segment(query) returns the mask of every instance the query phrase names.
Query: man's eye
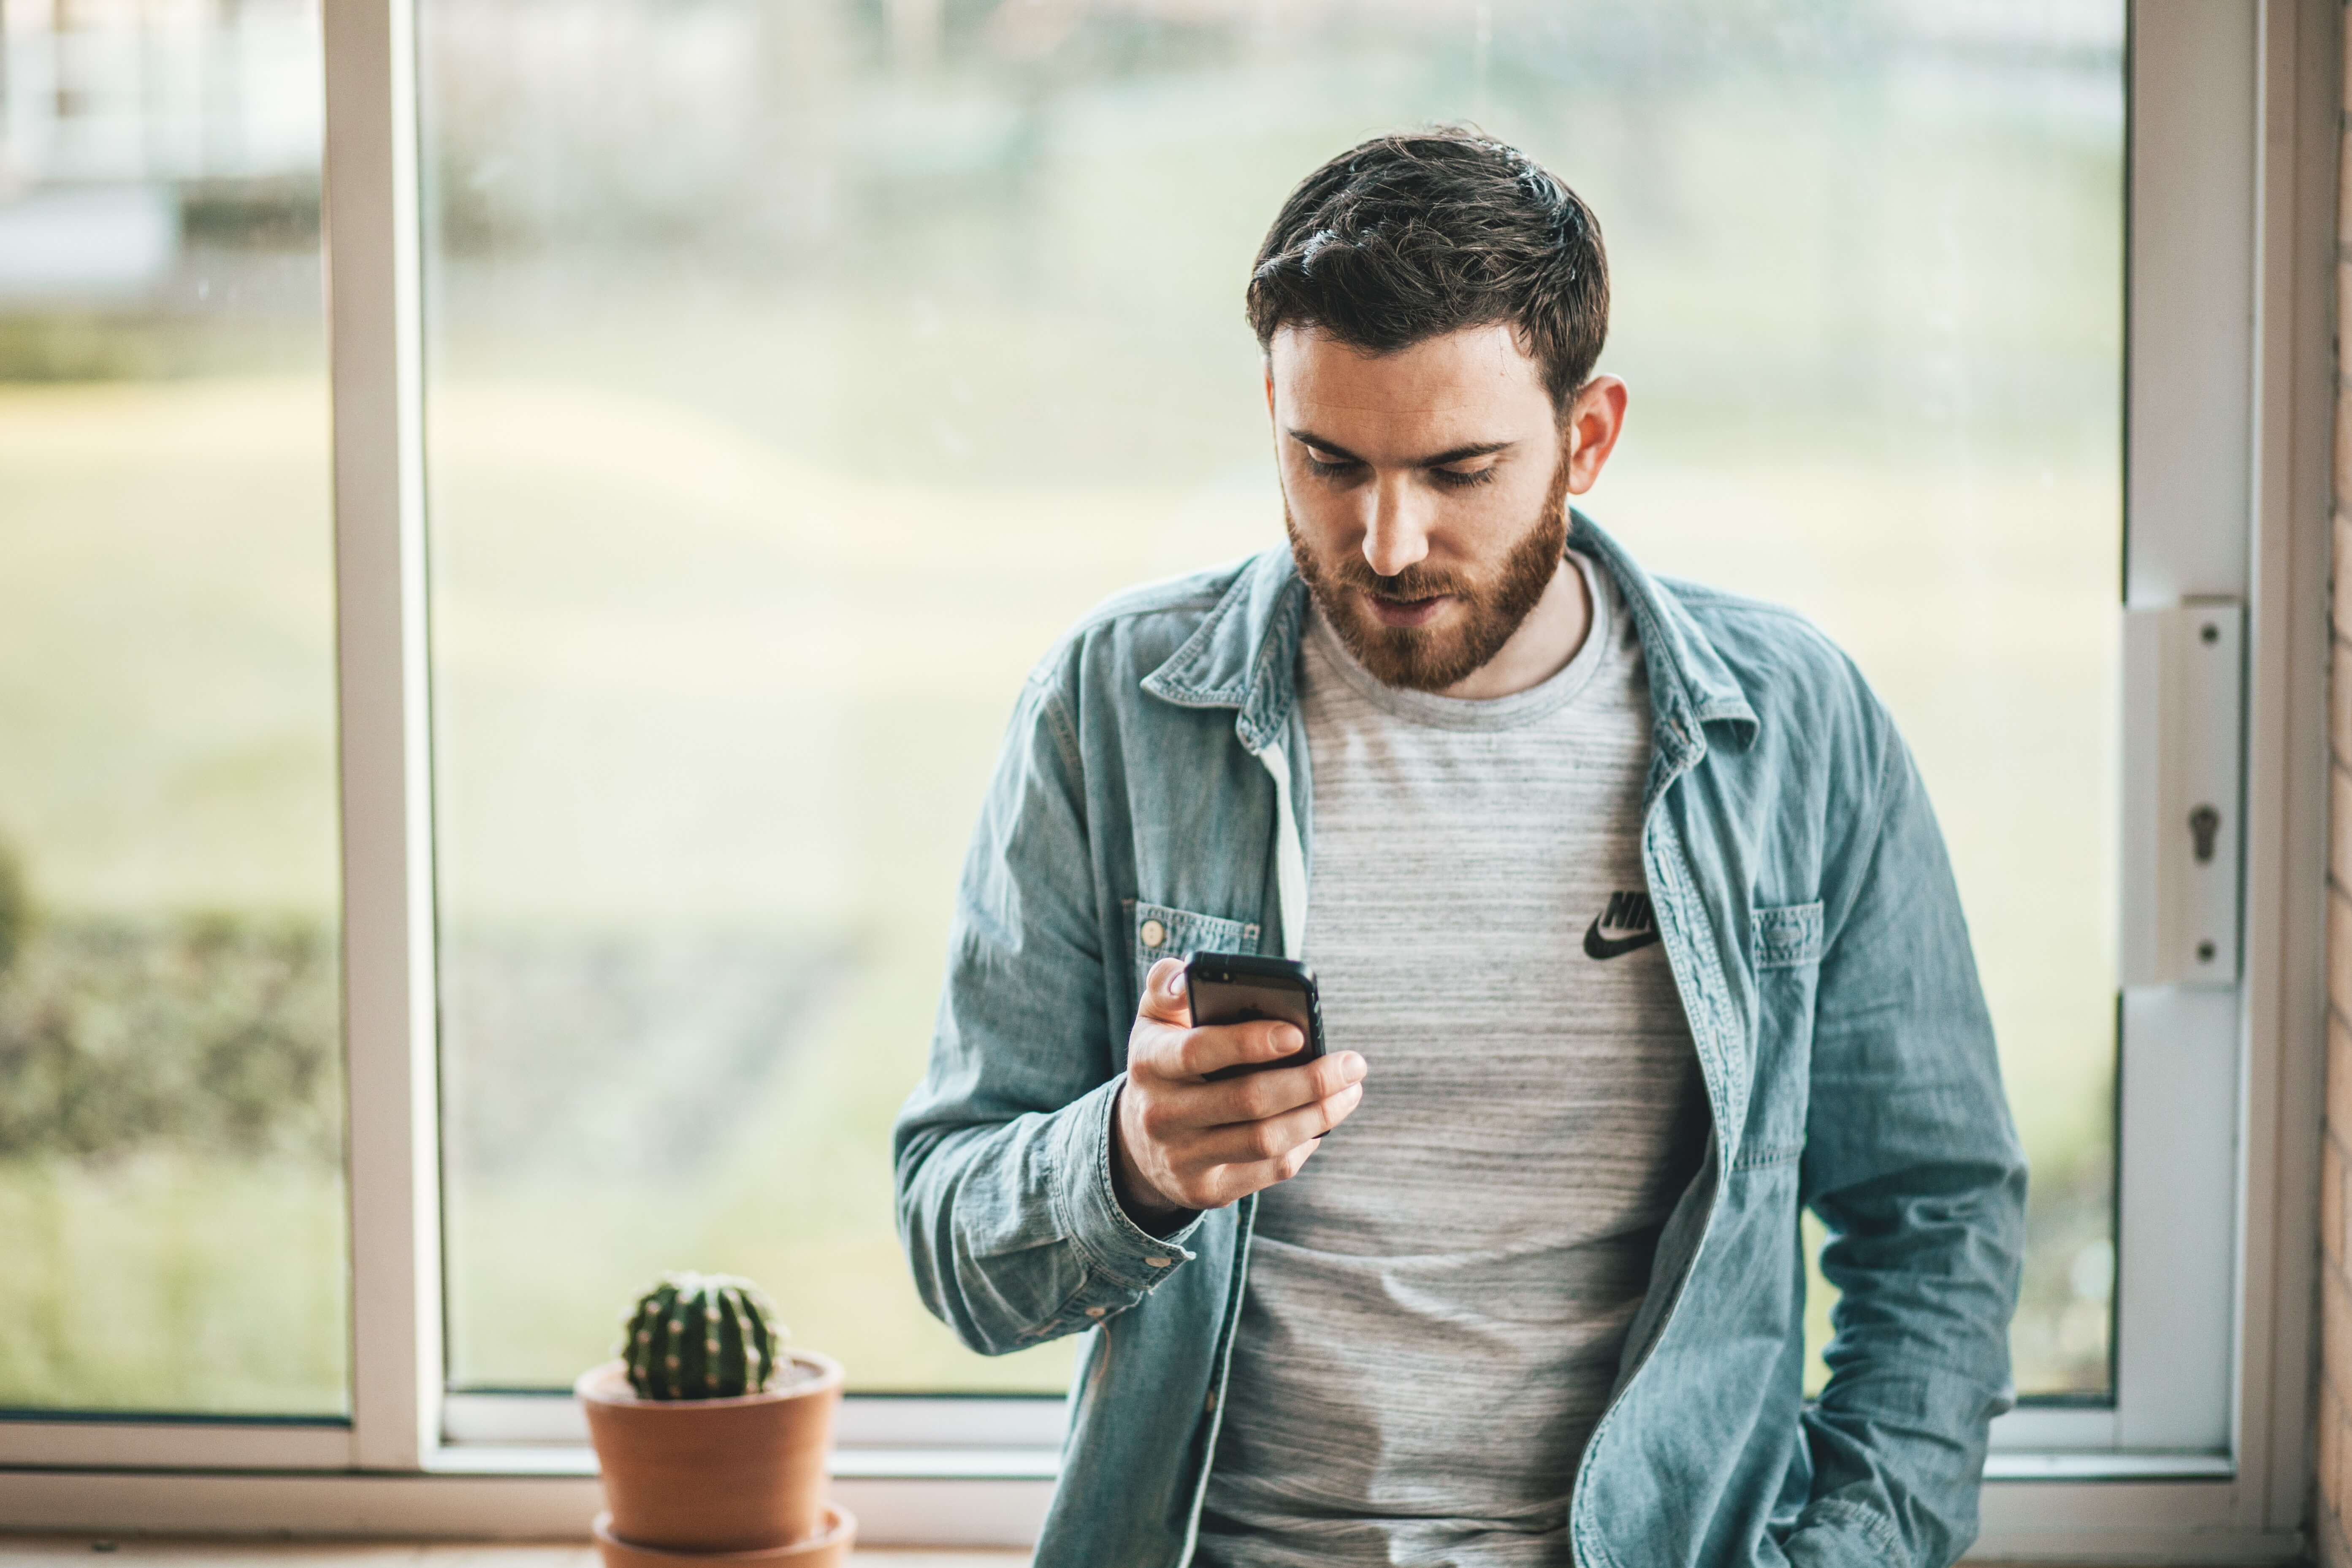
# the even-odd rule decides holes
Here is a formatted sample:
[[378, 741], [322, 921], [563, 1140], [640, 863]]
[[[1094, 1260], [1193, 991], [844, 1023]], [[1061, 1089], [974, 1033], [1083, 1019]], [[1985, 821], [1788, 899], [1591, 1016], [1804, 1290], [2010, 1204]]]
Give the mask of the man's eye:
[[1319, 453], [1312, 448], [1306, 448], [1305, 453], [1309, 468], [1318, 475], [1334, 477], [1350, 470], [1356, 466], [1352, 459], [1332, 457]]
[[1496, 465], [1489, 464], [1475, 469], [1467, 470], [1442, 468], [1430, 470], [1436, 480], [1446, 488], [1467, 489], [1489, 482], [1495, 476]]

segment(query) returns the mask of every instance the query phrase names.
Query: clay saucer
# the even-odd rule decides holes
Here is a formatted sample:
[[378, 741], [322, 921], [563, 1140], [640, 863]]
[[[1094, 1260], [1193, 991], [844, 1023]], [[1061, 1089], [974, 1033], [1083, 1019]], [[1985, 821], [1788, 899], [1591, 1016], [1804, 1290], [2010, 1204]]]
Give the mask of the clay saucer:
[[848, 1510], [829, 1503], [824, 1509], [823, 1528], [814, 1536], [779, 1547], [751, 1551], [708, 1552], [667, 1551], [625, 1542], [611, 1533], [609, 1512], [599, 1512], [591, 1526], [605, 1568], [841, 1568], [847, 1563], [856, 1531], [856, 1519]]

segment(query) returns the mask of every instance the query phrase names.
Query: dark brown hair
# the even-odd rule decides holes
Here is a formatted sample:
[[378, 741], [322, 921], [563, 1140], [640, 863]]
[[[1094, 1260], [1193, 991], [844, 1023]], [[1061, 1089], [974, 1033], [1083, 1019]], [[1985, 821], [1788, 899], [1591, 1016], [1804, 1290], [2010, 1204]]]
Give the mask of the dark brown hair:
[[1509, 322], [1540, 368], [1555, 407], [1562, 412], [1591, 374], [1605, 340], [1608, 309], [1606, 260], [1597, 220], [1570, 189], [1523, 152], [1465, 129], [1441, 129], [1373, 138], [1331, 159], [1304, 179], [1287, 198], [1262, 244], [1246, 292], [1246, 312], [1263, 350], [1283, 326], [1314, 326], [1349, 345], [1375, 353], [1391, 353], [1444, 332]]

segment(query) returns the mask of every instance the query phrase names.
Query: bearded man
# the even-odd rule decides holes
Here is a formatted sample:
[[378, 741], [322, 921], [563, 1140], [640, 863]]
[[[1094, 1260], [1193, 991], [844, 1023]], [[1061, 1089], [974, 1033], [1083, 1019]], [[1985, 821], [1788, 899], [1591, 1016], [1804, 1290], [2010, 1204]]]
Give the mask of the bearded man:
[[[962, 880], [930, 1065], [895, 1135], [901, 1234], [927, 1304], [977, 1351], [1005, 1352], [1084, 1331], [1061, 1478], [1034, 1561], [1044, 1568], [1303, 1568], [1331, 1563], [1702, 1568], [1950, 1563], [1971, 1541], [1989, 1422], [2010, 1400], [2006, 1334], [2020, 1277], [2024, 1176], [1953, 878], [1919, 778], [1885, 711], [1839, 650], [1791, 613], [1648, 574], [1566, 499], [1591, 490], [1624, 425], [1626, 386], [1595, 371], [1609, 300], [1599, 227], [1575, 195], [1518, 151], [1464, 132], [1375, 139], [1309, 174], [1277, 215], [1249, 280], [1289, 548], [1115, 598], [1083, 619], [1036, 668], [1021, 696]], [[1330, 1050], [1311, 1063], [1270, 1066], [1302, 1043], [1288, 1023], [1192, 1026], [1181, 962], [1194, 951], [1266, 952], [1312, 962]], [[1827, 1226], [1822, 1271], [1840, 1291], [1824, 1391], [1804, 1401], [1802, 1208]]]

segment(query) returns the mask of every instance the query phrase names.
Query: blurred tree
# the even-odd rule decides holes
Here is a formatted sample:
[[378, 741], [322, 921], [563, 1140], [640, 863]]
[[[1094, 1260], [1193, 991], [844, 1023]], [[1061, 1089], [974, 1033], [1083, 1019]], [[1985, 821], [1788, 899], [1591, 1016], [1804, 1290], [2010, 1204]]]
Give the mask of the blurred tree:
[[279, 1154], [331, 1165], [341, 1150], [337, 977], [333, 942], [323, 925], [216, 914], [174, 921], [48, 920], [20, 950], [0, 995], [0, 1158], [47, 1157], [106, 1163], [167, 1142], [241, 1160]]
[[0, 975], [5, 975], [21, 946], [29, 915], [27, 893], [19, 858], [5, 840], [0, 840]]

